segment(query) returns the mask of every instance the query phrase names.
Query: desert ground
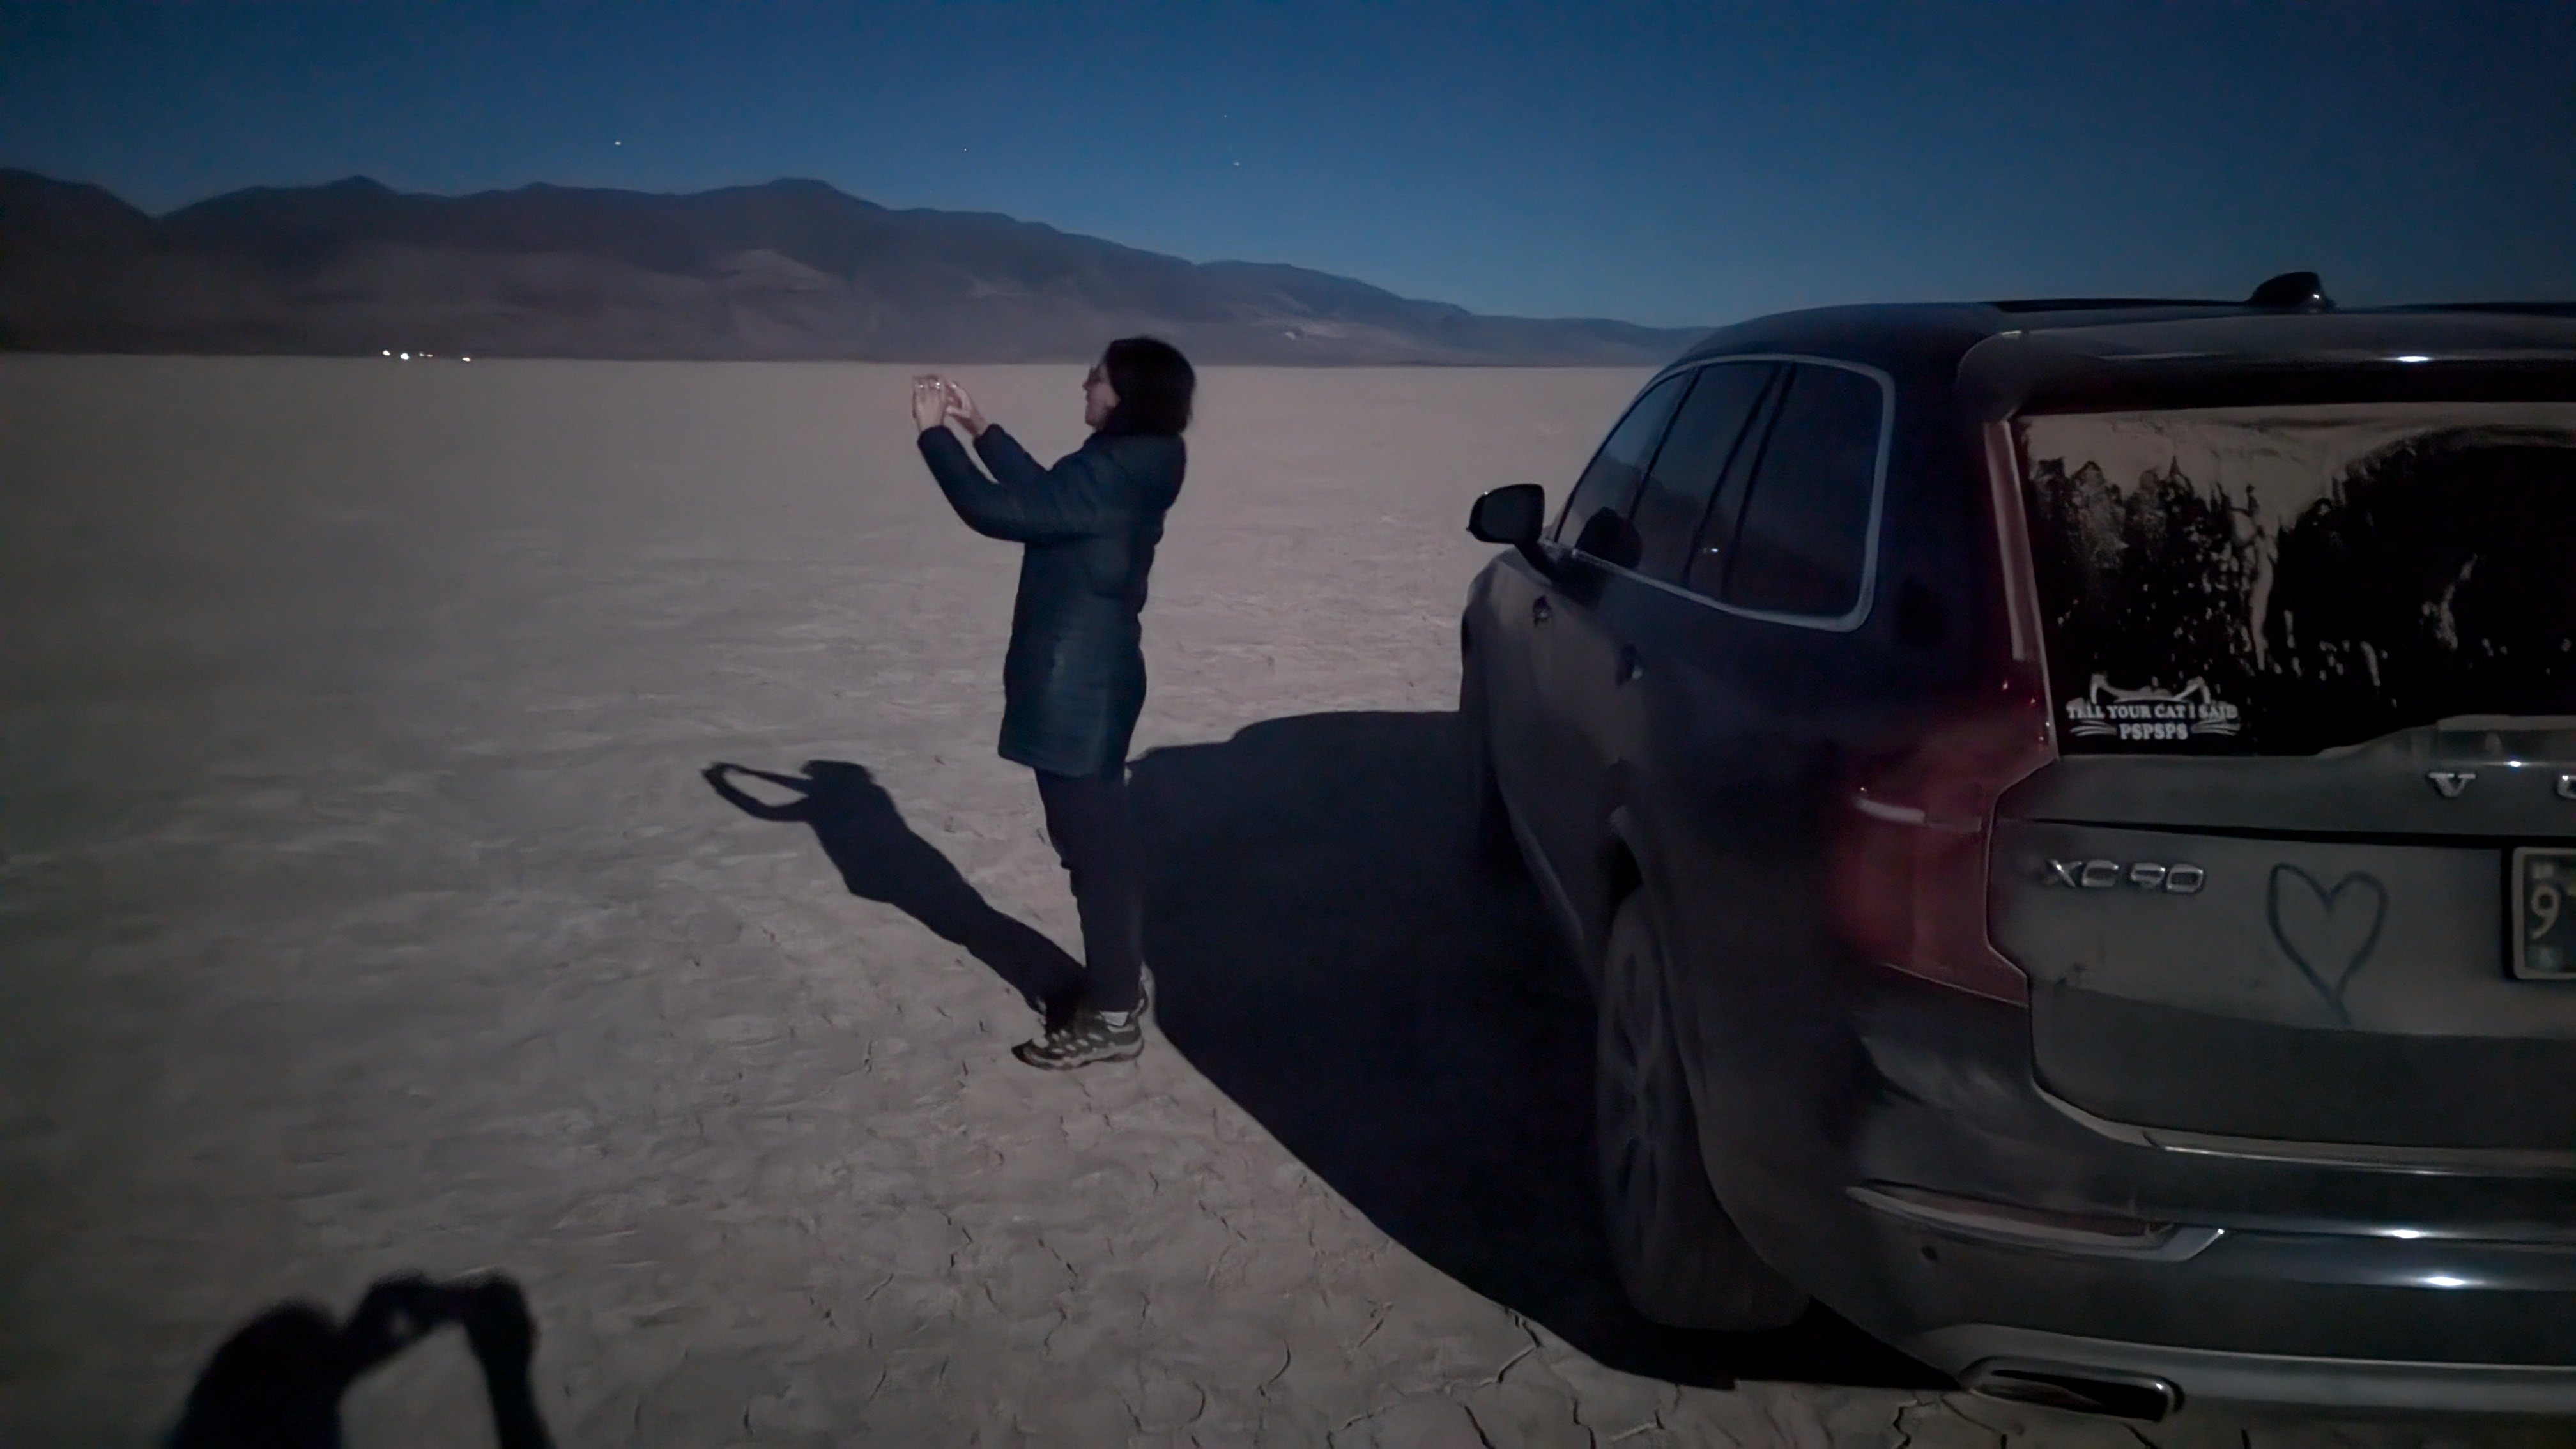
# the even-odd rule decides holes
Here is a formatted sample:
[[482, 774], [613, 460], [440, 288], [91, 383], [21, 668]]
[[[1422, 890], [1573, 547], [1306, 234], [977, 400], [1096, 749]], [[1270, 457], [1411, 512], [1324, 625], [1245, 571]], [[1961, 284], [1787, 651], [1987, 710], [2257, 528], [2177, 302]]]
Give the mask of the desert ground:
[[[1457, 606], [1490, 550], [1461, 531], [1480, 489], [1533, 480], [1559, 494], [1643, 376], [1635, 371], [1210, 369], [1144, 627], [1152, 688], [1133, 754], [1147, 853], [1157, 1018], [1139, 1062], [1050, 1075], [1009, 1057], [1036, 1020], [993, 963], [1038, 937], [1079, 951], [1076, 916], [1026, 772], [993, 755], [1016, 550], [958, 525], [914, 453], [904, 366], [13, 357], [0, 365], [0, 1445], [146, 1445], [168, 1427], [214, 1346], [269, 1303], [304, 1297], [340, 1314], [381, 1274], [501, 1269], [524, 1285], [541, 1330], [532, 1382], [560, 1445], [2371, 1445], [2559, 1442], [2545, 1426], [2259, 1416], [2211, 1406], [2145, 1429], [1965, 1397], [1821, 1311], [1792, 1331], [1749, 1338], [1656, 1331], [1617, 1300], [1589, 1195], [1589, 1002], [1526, 891], [1467, 865], [1468, 795], [1454, 724]], [[482, 1381], [452, 1329], [361, 1381], [344, 1406], [356, 1446], [483, 1442]], [[1080, 442], [1080, 366], [948, 368], [1043, 459]], [[701, 775], [722, 760], [806, 779], [805, 803], [769, 819], [727, 802]]]

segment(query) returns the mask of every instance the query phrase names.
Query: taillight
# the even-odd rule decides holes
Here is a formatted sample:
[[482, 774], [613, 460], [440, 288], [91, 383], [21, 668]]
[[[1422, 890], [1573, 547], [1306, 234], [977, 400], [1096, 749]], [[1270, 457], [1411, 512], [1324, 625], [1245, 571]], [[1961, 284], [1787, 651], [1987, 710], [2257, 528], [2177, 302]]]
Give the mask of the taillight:
[[1989, 939], [1987, 876], [1995, 803], [2003, 792], [2057, 757], [2041, 644], [2041, 614], [2031, 573], [2016, 442], [2009, 421], [1992, 421], [1982, 429], [1989, 525], [2002, 592], [2008, 647], [1999, 686], [1928, 731], [1911, 751], [1893, 760], [1866, 762], [1854, 772], [1834, 812], [1833, 894], [1838, 924], [1846, 941], [1886, 966], [1962, 990], [2016, 1004], [2028, 1002], [2028, 978]]
[[2029, 986], [2023, 973], [1992, 946], [1987, 929], [1987, 867], [1995, 801], [2005, 790], [2055, 758], [2049, 711], [2034, 671], [2017, 670], [1994, 696], [1936, 725], [1904, 756], [1867, 764], [1852, 773], [1836, 810], [1833, 876], [1836, 919], [1844, 939], [1880, 963], [1922, 978], [1999, 1000], [2026, 1004]]

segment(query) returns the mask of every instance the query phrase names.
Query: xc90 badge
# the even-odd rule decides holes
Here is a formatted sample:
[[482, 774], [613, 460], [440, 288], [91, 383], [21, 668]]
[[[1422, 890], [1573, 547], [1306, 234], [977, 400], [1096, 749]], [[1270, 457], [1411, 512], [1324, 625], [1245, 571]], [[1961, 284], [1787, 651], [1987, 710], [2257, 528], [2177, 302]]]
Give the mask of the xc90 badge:
[[2168, 863], [2143, 862], [2125, 863], [2106, 859], [2072, 860], [2049, 859], [2046, 883], [2082, 889], [2110, 889], [2123, 883], [2140, 890], [2187, 894], [2199, 892], [2205, 882], [2206, 872], [2200, 865], [2186, 862]]

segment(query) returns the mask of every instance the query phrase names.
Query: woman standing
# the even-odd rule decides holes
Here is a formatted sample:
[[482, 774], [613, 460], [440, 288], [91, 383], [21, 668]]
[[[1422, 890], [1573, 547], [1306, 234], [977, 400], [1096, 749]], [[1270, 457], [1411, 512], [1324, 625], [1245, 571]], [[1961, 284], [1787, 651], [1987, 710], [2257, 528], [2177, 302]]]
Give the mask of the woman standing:
[[[999, 741], [1000, 756], [1035, 770], [1050, 839], [1069, 872], [1081, 919], [1087, 970], [1079, 1000], [1051, 1006], [1044, 1036], [1013, 1049], [1021, 1061], [1049, 1069], [1134, 1058], [1143, 1043], [1142, 885], [1126, 797], [1126, 754], [1146, 691], [1139, 618], [1164, 517], [1181, 488], [1195, 379], [1180, 352], [1156, 338], [1113, 341], [1086, 378], [1084, 419], [1094, 434], [1080, 449], [1044, 469], [1006, 431], [989, 423], [962, 387], [939, 376], [915, 377], [912, 404], [922, 455], [958, 515], [980, 534], [1025, 545], [1004, 672], [1005, 712]], [[988, 480], [944, 423], [962, 426], [991, 475]]]

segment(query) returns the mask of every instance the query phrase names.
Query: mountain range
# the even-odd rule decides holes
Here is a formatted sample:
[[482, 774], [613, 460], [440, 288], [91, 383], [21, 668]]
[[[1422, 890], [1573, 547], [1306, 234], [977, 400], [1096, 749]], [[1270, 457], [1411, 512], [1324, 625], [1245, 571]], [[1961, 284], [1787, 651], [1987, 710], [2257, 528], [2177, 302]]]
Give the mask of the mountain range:
[[0, 168], [0, 348], [60, 352], [375, 355], [386, 349], [496, 357], [865, 360], [962, 363], [1088, 360], [1112, 337], [1150, 332], [1206, 364], [1658, 365], [1683, 351], [1702, 330], [1649, 328], [1609, 320], [1488, 317], [1297, 266], [1227, 261], [1195, 263], [992, 213], [886, 208], [806, 179], [677, 195], [539, 185], [453, 197], [398, 192], [363, 177], [312, 187], [243, 189], [153, 217], [98, 187]]

